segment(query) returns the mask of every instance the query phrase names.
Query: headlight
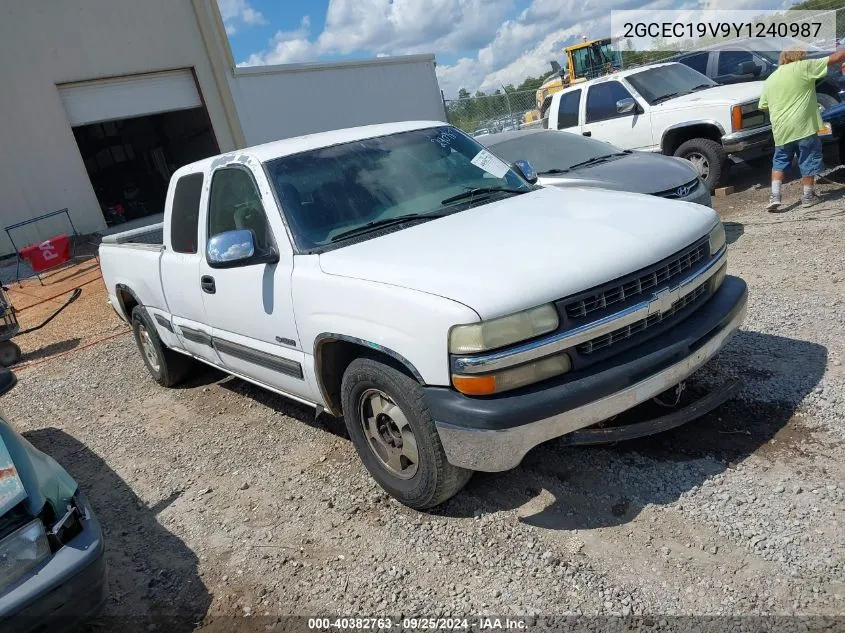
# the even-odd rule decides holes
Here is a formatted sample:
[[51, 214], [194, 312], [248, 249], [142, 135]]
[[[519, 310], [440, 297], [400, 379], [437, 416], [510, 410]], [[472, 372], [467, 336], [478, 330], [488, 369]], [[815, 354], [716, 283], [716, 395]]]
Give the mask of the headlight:
[[481, 352], [502, 347], [553, 331], [558, 327], [559, 323], [557, 311], [552, 303], [541, 306], [503, 317], [474, 324], [453, 326], [449, 335], [449, 352], [455, 354], [461, 354]]
[[491, 374], [475, 375], [452, 375], [452, 383], [458, 391], [467, 395], [489, 395], [515, 389], [547, 379], [568, 372], [571, 367], [571, 362], [567, 353], [560, 353], [515, 367], [502, 370]]
[[759, 101], [746, 104], [733, 106], [731, 109], [731, 116], [732, 130], [736, 131], [765, 124], [765, 113], [759, 109]]
[[51, 552], [42, 522], [36, 519], [18, 529], [0, 542], [0, 594], [6, 588], [49, 557]]
[[709, 243], [711, 256], [719, 252], [726, 244], [726, 235], [724, 225], [722, 221], [719, 221], [716, 227], [709, 233]]

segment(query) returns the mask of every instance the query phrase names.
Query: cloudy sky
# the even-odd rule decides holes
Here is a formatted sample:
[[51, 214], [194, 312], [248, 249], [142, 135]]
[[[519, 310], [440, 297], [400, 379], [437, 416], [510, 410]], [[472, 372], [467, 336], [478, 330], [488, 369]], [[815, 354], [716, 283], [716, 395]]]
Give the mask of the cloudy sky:
[[389, 55], [432, 53], [436, 55], [439, 82], [447, 97], [454, 97], [461, 86], [473, 91], [522, 81], [527, 75], [537, 75], [548, 70], [550, 59], [561, 60], [561, 49], [585, 36], [596, 38], [610, 34], [610, 9], [634, 9], [647, 10], [676, 8], [769, 9], [792, 3], [788, 0], [218, 0], [236, 62], [241, 65], [279, 64], [310, 61], [350, 59]]

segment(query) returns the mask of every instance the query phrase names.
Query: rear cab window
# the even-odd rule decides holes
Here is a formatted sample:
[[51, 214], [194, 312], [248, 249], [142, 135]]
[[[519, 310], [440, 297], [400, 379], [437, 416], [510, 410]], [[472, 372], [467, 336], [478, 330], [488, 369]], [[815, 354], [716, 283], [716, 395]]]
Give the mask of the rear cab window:
[[172, 250], [179, 253], [192, 254], [197, 253], [200, 200], [204, 178], [202, 173], [193, 173], [181, 177], [176, 183], [174, 193], [171, 211], [170, 238]]
[[578, 126], [579, 122], [579, 109], [582, 91], [580, 88], [563, 94], [560, 99], [558, 112], [557, 129], [564, 129]]

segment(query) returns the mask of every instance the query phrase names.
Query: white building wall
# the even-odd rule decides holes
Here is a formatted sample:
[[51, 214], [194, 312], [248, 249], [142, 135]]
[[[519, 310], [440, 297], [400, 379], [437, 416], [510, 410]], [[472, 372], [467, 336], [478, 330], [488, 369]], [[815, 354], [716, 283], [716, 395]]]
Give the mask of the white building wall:
[[[221, 152], [231, 150], [242, 143], [237, 123], [232, 124], [216, 79], [225, 86], [225, 78], [215, 77], [194, 8], [210, 0], [3, 0], [0, 10], [0, 190], [0, 255], [12, 252], [2, 227], [67, 206], [79, 232], [93, 232], [106, 226], [58, 94], [56, 84], [178, 68], [194, 68]], [[32, 243], [68, 229], [61, 219], [14, 234], [20, 244]]]
[[415, 55], [336, 63], [321, 63], [235, 68], [232, 81], [232, 91], [247, 146], [294, 136], [353, 126], [410, 120], [445, 120], [445, 112], [435, 73], [434, 55]]

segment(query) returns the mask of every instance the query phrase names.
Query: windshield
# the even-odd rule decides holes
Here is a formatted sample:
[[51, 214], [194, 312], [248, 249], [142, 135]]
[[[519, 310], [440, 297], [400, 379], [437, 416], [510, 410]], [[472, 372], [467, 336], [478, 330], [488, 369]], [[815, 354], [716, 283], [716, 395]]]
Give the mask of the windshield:
[[530, 191], [532, 187], [475, 141], [450, 125], [412, 131], [320, 148], [272, 160], [266, 163], [268, 173], [299, 249], [310, 250], [363, 235], [369, 226], [388, 226], [391, 219], [401, 216], [437, 216], [460, 211], [511, 195]]
[[574, 77], [582, 77], [593, 78], [601, 76], [613, 69], [621, 68], [621, 59], [610, 40], [602, 42], [595, 42], [572, 51], [572, 57], [574, 68]]
[[521, 159], [529, 160], [538, 174], [570, 170], [573, 166], [595, 159], [622, 153], [620, 149], [606, 143], [575, 134], [553, 131], [545, 131], [517, 136], [488, 146], [491, 151], [509, 164]]
[[649, 69], [629, 75], [625, 78], [649, 104], [653, 105], [668, 98], [679, 96], [708, 87], [716, 86], [717, 84], [704, 75], [683, 64], [675, 63]]

